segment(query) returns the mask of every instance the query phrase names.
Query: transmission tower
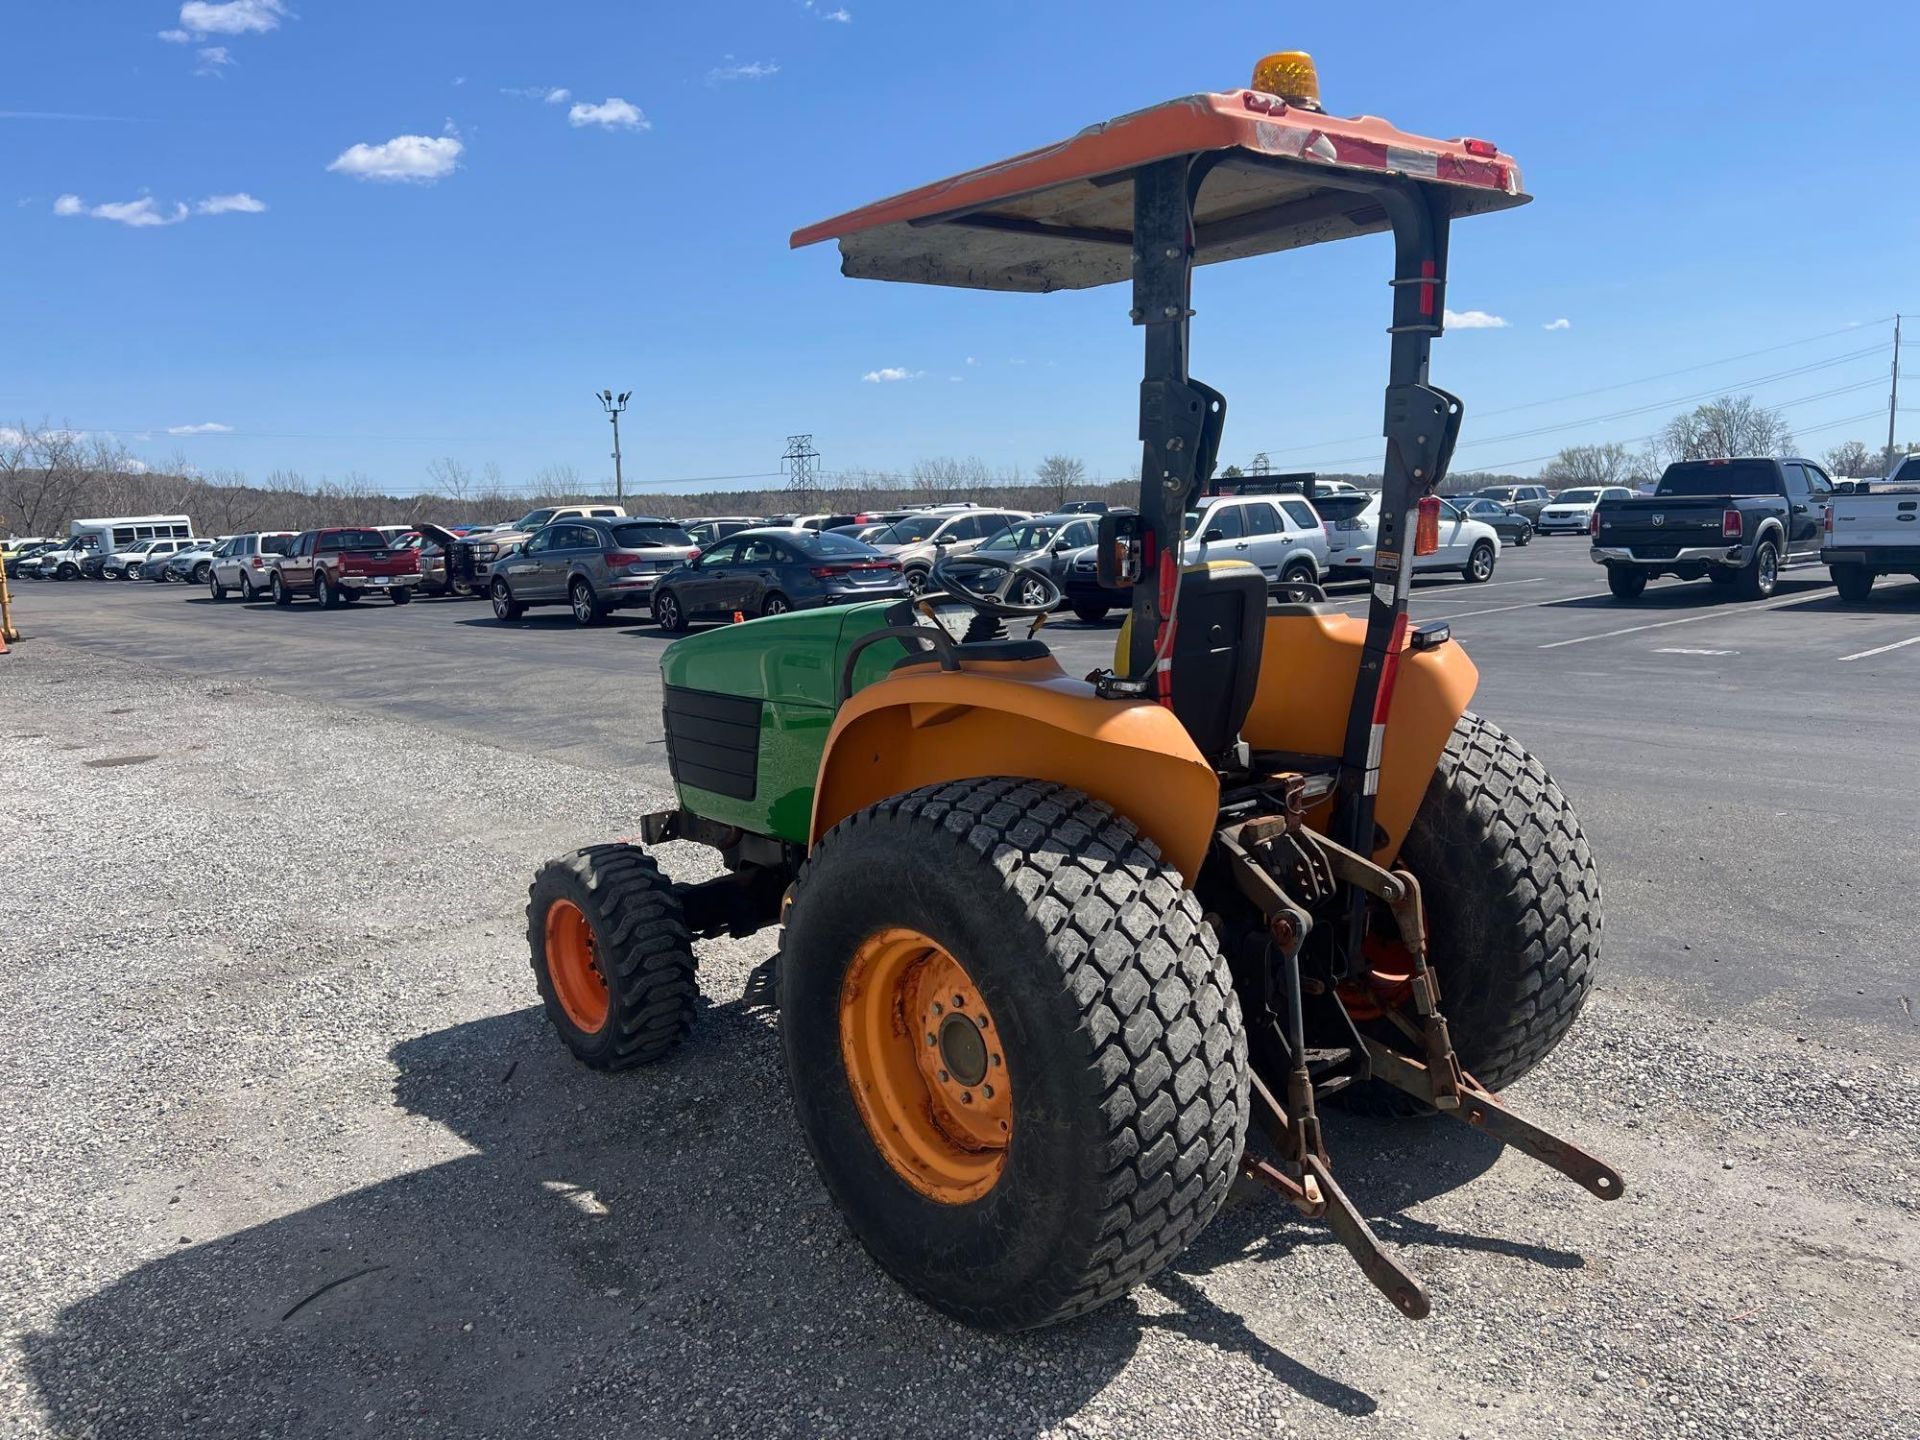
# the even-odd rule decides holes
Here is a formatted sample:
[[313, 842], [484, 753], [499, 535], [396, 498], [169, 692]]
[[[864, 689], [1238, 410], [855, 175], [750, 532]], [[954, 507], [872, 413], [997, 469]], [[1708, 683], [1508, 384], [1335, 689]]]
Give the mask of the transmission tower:
[[786, 491], [796, 512], [805, 513], [813, 509], [817, 501], [817, 485], [819, 452], [814, 448], [811, 433], [787, 436], [787, 448], [781, 458], [786, 475]]

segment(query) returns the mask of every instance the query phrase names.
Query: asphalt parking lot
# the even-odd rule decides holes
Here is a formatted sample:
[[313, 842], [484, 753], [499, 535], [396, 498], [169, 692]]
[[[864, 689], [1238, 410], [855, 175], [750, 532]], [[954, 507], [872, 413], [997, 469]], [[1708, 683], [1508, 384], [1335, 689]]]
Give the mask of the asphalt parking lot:
[[[1664, 581], [1630, 606], [1611, 601], [1580, 540], [1507, 550], [1490, 585], [1424, 581], [1415, 615], [1448, 619], [1483, 671], [1476, 707], [1539, 753], [1578, 804], [1606, 883], [1605, 975], [1576, 1032], [1513, 1097], [1619, 1165], [1630, 1193], [1606, 1206], [1460, 1127], [1333, 1120], [1328, 1140], [1348, 1189], [1435, 1292], [1432, 1320], [1400, 1321], [1321, 1232], [1257, 1197], [1234, 1205], [1168, 1273], [1083, 1322], [1011, 1341], [973, 1334], [928, 1313], [875, 1272], [824, 1201], [789, 1116], [773, 1019], [742, 995], [769, 938], [714, 944], [702, 962], [703, 1012], [686, 1052], [651, 1072], [607, 1079], [573, 1067], [532, 1008], [520, 914], [530, 873], [544, 856], [620, 833], [667, 798], [656, 661], [666, 639], [639, 617], [579, 631], [559, 609], [502, 627], [476, 602], [277, 611], [155, 585], [17, 585], [23, 644], [0, 661], [1, 928], [13, 962], [0, 971], [4, 1315], [0, 1315], [0, 1433], [27, 1435], [1652, 1435], [1913, 1436], [1920, 1369], [1920, 1032], [1911, 934], [1920, 584], [1883, 582], [1869, 607], [1842, 608], [1821, 571], [1795, 572], [1760, 606]], [[1045, 630], [1070, 670], [1100, 663], [1117, 627], [1061, 620]]]

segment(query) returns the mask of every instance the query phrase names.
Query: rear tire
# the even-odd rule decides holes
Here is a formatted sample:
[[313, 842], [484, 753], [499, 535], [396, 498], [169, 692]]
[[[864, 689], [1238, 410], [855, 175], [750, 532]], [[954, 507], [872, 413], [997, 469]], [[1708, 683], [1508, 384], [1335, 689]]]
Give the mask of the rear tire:
[[1484, 583], [1491, 579], [1496, 565], [1496, 550], [1492, 543], [1482, 540], [1473, 546], [1467, 563], [1463, 568], [1462, 574], [1470, 583]]
[[791, 602], [782, 594], [776, 591], [770, 593], [766, 596], [760, 611], [762, 616], [773, 616], [788, 613], [792, 610]]
[[1624, 565], [1610, 565], [1606, 567], [1609, 590], [1616, 599], [1633, 600], [1638, 598], [1644, 593], [1648, 582], [1646, 573]]
[[1835, 564], [1830, 567], [1831, 576], [1841, 598], [1848, 603], [1865, 603], [1869, 598], [1876, 578], [1874, 572], [1865, 566], [1856, 564]]
[[1086, 623], [1096, 623], [1106, 618], [1111, 608], [1103, 605], [1074, 604], [1071, 609], [1076, 618]]
[[1737, 593], [1741, 599], [1752, 601], [1767, 599], [1775, 592], [1778, 575], [1778, 550], [1772, 540], [1763, 540], [1757, 545], [1753, 559], [1738, 574]]
[[[694, 1019], [697, 991], [692, 943], [678, 894], [653, 859], [637, 846], [613, 843], [585, 848], [544, 865], [529, 890], [528, 933], [531, 961], [547, 1016], [562, 1040], [581, 1063], [599, 1070], [620, 1070], [660, 1060], [690, 1034]], [[587, 955], [581, 958], [576, 948], [583, 926]]]
[[[1066, 786], [992, 777], [931, 786], [887, 799], [842, 821], [818, 843], [795, 884], [779, 969], [782, 1044], [801, 1127], [824, 1183], [854, 1233], [880, 1266], [929, 1304], [975, 1326], [1018, 1331], [1093, 1310], [1151, 1276], [1194, 1241], [1223, 1203], [1243, 1147], [1247, 1121], [1247, 1046], [1232, 982], [1195, 897], [1154, 846], [1108, 807]], [[869, 1052], [893, 1056], [885, 1027], [861, 1029], [863, 955], [901, 934], [932, 964], [955, 961], [978, 994], [989, 1053], [966, 1084], [1005, 1073], [1005, 1094], [980, 1099], [1007, 1107], [1010, 1144], [957, 1149], [958, 1164], [998, 1148], [997, 1164], [965, 1194], [929, 1170], [916, 1182], [902, 1157], [904, 1127], [869, 1122], [898, 1091], [885, 1082], [855, 1085], [848, 1069]], [[900, 1059], [912, 1074], [920, 1015]], [[947, 1063], [946, 1021], [940, 1024], [939, 1064]]]
[[[1585, 1002], [1601, 950], [1600, 878], [1573, 807], [1539, 762], [1501, 729], [1469, 712], [1457, 722], [1402, 848], [1401, 860], [1421, 883], [1429, 934], [1429, 960], [1439, 982], [1441, 1003], [1460, 1062], [1484, 1087], [1498, 1092], [1533, 1069], [1564, 1037]], [[1342, 1097], [1349, 1107], [1369, 1113], [1416, 1114], [1427, 1108], [1403, 1093], [1376, 1081]]]
[[603, 613], [594, 595], [591, 585], [584, 579], [576, 578], [569, 587], [569, 602], [572, 615], [576, 625], [591, 626], [597, 624], [603, 617]]
[[405, 605], [411, 603], [413, 596], [411, 589], [402, 587], [391, 590], [390, 595], [393, 605]]
[[510, 590], [504, 579], [495, 579], [492, 583], [490, 594], [491, 603], [496, 620], [502, 623], [508, 623], [519, 620], [525, 612], [525, 604], [512, 599]]
[[240, 596], [243, 603], [252, 603], [258, 598], [256, 590], [250, 577], [243, 572], [239, 585]]
[[329, 582], [324, 572], [316, 573], [314, 584], [315, 598], [323, 610], [339, 609], [343, 602], [340, 592]]
[[1729, 589], [1737, 584], [1740, 572], [1719, 568], [1713, 568], [1708, 570], [1708, 577], [1713, 586], [1717, 589]]

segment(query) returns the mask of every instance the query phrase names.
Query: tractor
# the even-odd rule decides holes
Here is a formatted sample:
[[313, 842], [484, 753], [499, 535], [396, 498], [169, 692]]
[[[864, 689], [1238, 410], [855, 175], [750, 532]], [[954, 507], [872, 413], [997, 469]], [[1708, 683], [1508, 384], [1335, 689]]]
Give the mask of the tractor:
[[[1608, 1201], [1623, 1193], [1619, 1173], [1496, 1098], [1564, 1038], [1590, 989], [1601, 941], [1600, 880], [1572, 805], [1534, 757], [1470, 707], [1478, 671], [1445, 625], [1409, 623], [1414, 558], [1437, 544], [1438, 498], [1464, 410], [1428, 378], [1430, 343], [1443, 332], [1450, 222], [1527, 202], [1515, 160], [1484, 139], [1435, 140], [1323, 110], [1311, 58], [1289, 51], [1262, 60], [1248, 88], [1185, 96], [795, 232], [794, 248], [836, 239], [848, 277], [1035, 293], [1131, 282], [1131, 320], [1144, 334], [1139, 501], [1101, 516], [1099, 580], [1131, 600], [1111, 665], [1078, 678], [1061, 667], [1041, 633], [1061, 594], [1047, 574], [975, 554], [940, 559], [924, 594], [758, 618], [677, 640], [663, 652], [664, 731], [677, 806], [641, 819], [639, 841], [593, 845], [543, 867], [528, 908], [531, 963], [550, 1023], [581, 1063], [612, 1071], [662, 1060], [694, 1025], [698, 941], [780, 928], [766, 972], [799, 1127], [831, 1199], [878, 1266], [934, 1307], [984, 1329], [1025, 1330], [1088, 1312], [1155, 1274], [1195, 1240], [1244, 1176], [1326, 1225], [1405, 1316], [1428, 1314], [1426, 1289], [1379, 1240], [1335, 1178], [1319, 1115], [1329, 1102], [1376, 1114], [1449, 1117], [1535, 1158]], [[1184, 565], [1182, 518], [1212, 488], [1226, 399], [1188, 373], [1193, 268], [1381, 231], [1393, 237], [1382, 500], [1364, 619], [1245, 564]], [[672, 841], [712, 847], [724, 862], [716, 879], [676, 884], [652, 853]], [[1276, 348], [1276, 377], [1298, 361]]]

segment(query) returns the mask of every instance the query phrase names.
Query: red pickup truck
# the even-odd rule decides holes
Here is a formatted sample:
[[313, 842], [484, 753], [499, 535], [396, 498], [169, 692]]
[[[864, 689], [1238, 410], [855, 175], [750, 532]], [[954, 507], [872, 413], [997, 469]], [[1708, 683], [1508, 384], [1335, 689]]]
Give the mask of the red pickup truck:
[[306, 531], [295, 538], [285, 554], [275, 558], [270, 577], [271, 596], [277, 605], [288, 606], [297, 598], [312, 597], [324, 608], [336, 608], [368, 594], [387, 594], [396, 605], [408, 603], [421, 580], [418, 555], [410, 550], [393, 548], [379, 531], [365, 527], [342, 527]]

